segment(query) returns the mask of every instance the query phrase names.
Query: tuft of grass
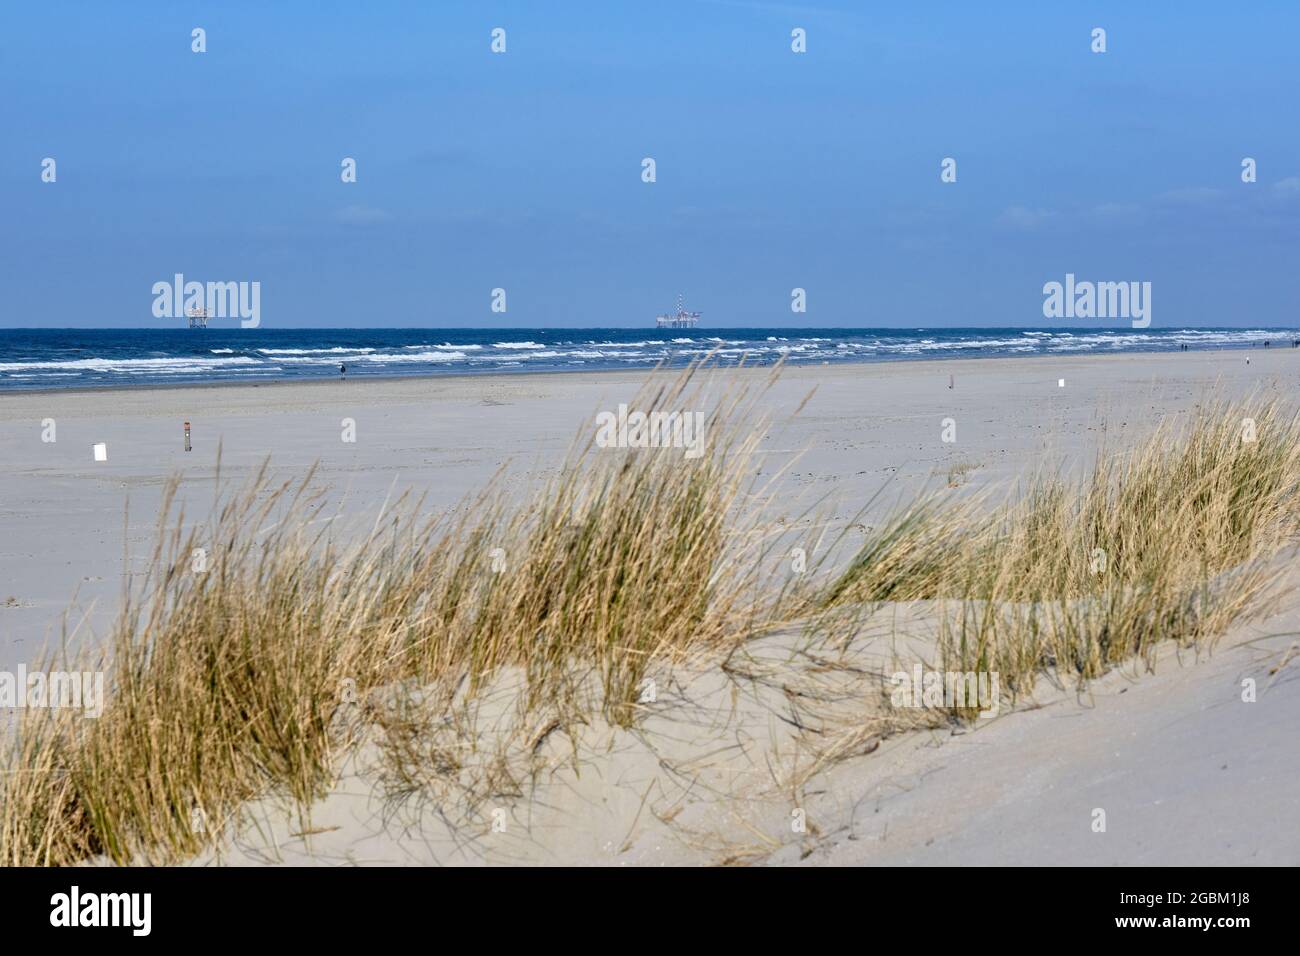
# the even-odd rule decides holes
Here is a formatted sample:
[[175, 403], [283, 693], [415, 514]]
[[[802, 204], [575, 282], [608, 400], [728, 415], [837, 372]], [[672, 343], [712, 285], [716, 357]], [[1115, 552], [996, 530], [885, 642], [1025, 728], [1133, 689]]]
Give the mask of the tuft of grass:
[[946, 474], [946, 487], [951, 488], [960, 487], [965, 481], [969, 473], [979, 468], [979, 463], [967, 461], [959, 461], [949, 467]]
[[[103, 855], [115, 862], [173, 860], [199, 852], [254, 797], [273, 792], [287, 796], [302, 812], [332, 784], [340, 756], [369, 724], [386, 733], [387, 749], [409, 784], [416, 761], [457, 770], [454, 749], [412, 738], [429, 708], [370, 704], [371, 693], [403, 683], [423, 688], [422, 699], [451, 700], [459, 689], [471, 694], [505, 667], [526, 675], [522, 709], [555, 704], [595, 674], [608, 719], [623, 726], [635, 720], [642, 679], [651, 661], [675, 661], [738, 641], [767, 615], [757, 582], [767, 536], [757, 527], [753, 456], [764, 424], [753, 416], [752, 393], [734, 390], [712, 398], [698, 364], [667, 382], [657, 375], [631, 406], [647, 412], [706, 412], [702, 455], [687, 457], [683, 448], [598, 448], [593, 431], [576, 444], [552, 481], [531, 498], [511, 504], [496, 484], [446, 517], [421, 520], [419, 504], [404, 498], [384, 508], [370, 532], [344, 547], [304, 481], [273, 486], [265, 466], [241, 492], [219, 502], [210, 521], [189, 531], [168, 487], [150, 573], [127, 593], [104, 660], [109, 690], [102, 716], [88, 721], [65, 710], [27, 710], [11, 741], [0, 791], [0, 858], [11, 865], [63, 865]], [[193, 569], [194, 549], [208, 550], [207, 570]]]
[[1147, 656], [1162, 639], [1196, 647], [1211, 645], [1231, 626], [1269, 609], [1280, 595], [1281, 568], [1274, 558], [1293, 541], [1297, 528], [1296, 492], [1300, 489], [1300, 418], [1271, 402], [1204, 407], [1189, 424], [1165, 422], [1136, 450], [1100, 453], [1091, 472], [1075, 483], [1051, 475], [1034, 479], [1012, 502], [987, 512], [967, 500], [927, 497], [905, 509], [875, 532], [823, 596], [823, 609], [887, 600], [933, 602], [938, 621], [939, 653], [944, 670], [996, 673], [1012, 694], [1028, 689], [1045, 668], [1084, 682], [1130, 658]]

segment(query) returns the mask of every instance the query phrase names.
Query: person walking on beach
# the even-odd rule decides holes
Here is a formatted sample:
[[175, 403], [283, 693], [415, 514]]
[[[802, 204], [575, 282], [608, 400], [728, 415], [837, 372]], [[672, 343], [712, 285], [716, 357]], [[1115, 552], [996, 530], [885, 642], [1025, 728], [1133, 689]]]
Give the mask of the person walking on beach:
[[346, 365], [341, 363], [339, 367], [340, 375], [342, 379], [346, 379]]

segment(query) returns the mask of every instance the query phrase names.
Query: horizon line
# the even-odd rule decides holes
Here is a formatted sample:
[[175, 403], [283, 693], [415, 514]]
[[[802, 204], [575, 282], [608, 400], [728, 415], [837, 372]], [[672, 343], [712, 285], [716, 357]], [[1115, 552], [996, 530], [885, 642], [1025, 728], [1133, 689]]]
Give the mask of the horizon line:
[[747, 325], [696, 327], [688, 329], [671, 329], [637, 326], [436, 326], [414, 325], [380, 326], [275, 326], [261, 325], [256, 328], [226, 327], [221, 326], [193, 329], [183, 325], [153, 326], [0, 326], [0, 332], [87, 331], [113, 332], [118, 331], [185, 331], [248, 332], [254, 334], [265, 331], [356, 331], [365, 332], [418, 330], [429, 331], [499, 332], [510, 331], [570, 331], [701, 332], [746, 330], [763, 331], [895, 331], [936, 332], [972, 330], [1062, 332], [1092, 332], [1141, 333], [1184, 331], [1300, 331], [1300, 326], [1276, 326], [1255, 324], [1238, 326], [1203, 326], [1189, 325], [1136, 328], [1120, 326], [1094, 326], [972, 325], [938, 326], [845, 326], [831, 325], [785, 326]]

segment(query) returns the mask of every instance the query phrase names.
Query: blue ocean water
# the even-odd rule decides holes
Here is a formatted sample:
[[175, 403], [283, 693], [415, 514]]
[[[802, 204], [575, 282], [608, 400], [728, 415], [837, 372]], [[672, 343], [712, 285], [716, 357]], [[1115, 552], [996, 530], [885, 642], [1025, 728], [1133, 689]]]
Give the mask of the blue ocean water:
[[0, 390], [103, 387], [216, 382], [245, 382], [334, 378], [344, 364], [350, 377], [573, 371], [650, 367], [662, 361], [680, 365], [713, 352], [722, 363], [771, 364], [783, 358], [796, 365], [928, 358], [1046, 355], [1263, 347], [1288, 347], [1299, 332], [1278, 329], [1038, 330], [986, 328], [940, 329], [769, 329], [747, 328], [666, 330], [624, 329], [185, 329], [0, 329]]

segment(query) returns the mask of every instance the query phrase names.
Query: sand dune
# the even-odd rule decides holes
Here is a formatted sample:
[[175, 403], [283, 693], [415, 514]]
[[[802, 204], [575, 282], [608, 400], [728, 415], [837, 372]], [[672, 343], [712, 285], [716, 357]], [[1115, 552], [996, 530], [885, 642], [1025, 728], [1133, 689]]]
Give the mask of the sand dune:
[[[817, 720], [818, 705], [792, 707], [786, 686], [833, 683], [788, 662], [789, 638], [753, 651], [782, 677], [775, 687], [714, 669], [678, 676], [636, 732], [594, 723], [576, 740], [550, 738], [518, 798], [491, 800], [453, 826], [429, 803], [394, 804], [363, 765], [375, 753], [364, 751], [306, 823], [271, 799], [253, 804], [220, 851], [202, 854], [194, 864], [341, 865], [1297, 865], [1300, 839], [1290, 821], [1300, 793], [1294, 729], [1300, 716], [1300, 680], [1297, 676], [1297, 614], [1226, 639], [1212, 658], [1162, 652], [1155, 672], [1129, 667], [1094, 683], [1085, 695], [1043, 684], [1033, 700], [986, 722], [897, 734], [882, 741], [868, 732], [796, 789], [789, 781], [816, 766], [817, 735], [799, 732], [794, 719], [820, 731], [852, 733], [854, 717], [872, 713], [870, 682], [834, 681], [838, 720]], [[508, 684], [487, 700], [482, 717], [485, 739], [498, 732], [512, 696]], [[1258, 700], [1242, 702], [1242, 679], [1257, 680]], [[1097, 808], [1106, 811], [1106, 832], [1091, 829]], [[804, 832], [793, 830], [795, 810], [804, 812]]]
[[[518, 674], [499, 674], [487, 693], [464, 705], [454, 742], [465, 768], [461, 784], [434, 800], [425, 792], [403, 800], [376, 771], [384, 742], [368, 737], [306, 822], [269, 797], [226, 824], [223, 845], [195, 862], [636, 864], [681, 863], [1300, 863], [1300, 846], [1289, 818], [1297, 796], [1295, 718], [1300, 715], [1293, 646], [1296, 611], [1289, 611], [1228, 635], [1211, 658], [1199, 661], [1164, 650], [1156, 673], [1116, 672], [1094, 683], [1084, 696], [1043, 683], [1014, 709], [955, 731], [917, 714], [917, 729], [880, 725], [879, 674], [928, 655], [926, 646], [897, 640], [896, 622], [874, 617], [851, 648], [829, 655], [796, 630], [755, 641], [725, 668], [710, 659], [655, 672], [658, 692], [634, 730], [589, 720], [580, 732], [559, 731], [516, 716]], [[74, 643], [93, 646], [110, 624], [125, 571], [138, 571], [149, 553], [164, 478], [176, 470], [190, 515], [202, 513], [212, 498], [219, 444], [223, 474], [238, 479], [269, 455], [277, 474], [294, 475], [319, 461], [319, 483], [344, 521], [364, 522], [395, 488], [416, 488], [430, 513], [450, 508], [509, 462], [504, 494], [514, 496], [555, 471], [574, 433], [636, 392], [644, 373], [471, 378], [8, 395], [0, 403], [0, 436], [8, 463], [1, 484], [5, 531], [0, 564], [0, 670], [33, 660], [73, 600]], [[776, 420], [764, 441], [764, 470], [780, 476], [778, 502], [792, 522], [826, 495], [828, 526], [864, 523], [921, 487], [953, 485], [972, 491], [1013, 481], [1040, 467], [1077, 471], [1103, 443], [1121, 446], [1207, 395], [1292, 395], [1300, 378], [1300, 353], [1234, 353], [952, 361], [788, 370], [764, 400]], [[1257, 702], [1240, 700], [1245, 676], [1259, 682]], [[195, 451], [183, 452], [181, 421], [191, 421]], [[57, 421], [57, 442], [41, 441], [42, 421]], [[1097, 808], [1106, 810], [1106, 833], [1090, 827]], [[108, 462], [92, 461], [94, 442], [108, 445]], [[957, 441], [941, 440], [949, 418]]]

